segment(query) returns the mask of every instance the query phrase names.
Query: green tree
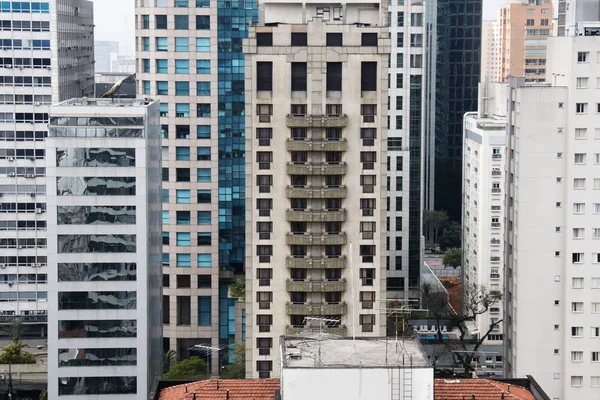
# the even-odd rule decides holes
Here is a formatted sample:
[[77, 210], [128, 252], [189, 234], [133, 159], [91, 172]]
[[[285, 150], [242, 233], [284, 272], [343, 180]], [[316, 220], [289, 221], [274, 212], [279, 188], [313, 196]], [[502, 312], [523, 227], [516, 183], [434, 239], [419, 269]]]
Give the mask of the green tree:
[[48, 393], [47, 389], [45, 389], [40, 393], [39, 400], [48, 400]]
[[2, 353], [0, 355], [0, 364], [32, 364], [36, 363], [36, 359], [34, 355], [22, 349], [28, 346], [23, 344], [18, 341], [8, 345], [2, 349]]
[[245, 277], [243, 276], [239, 276], [230, 286], [230, 296], [233, 298], [237, 298], [241, 300], [245, 300]]
[[462, 244], [461, 242], [462, 234], [462, 229], [460, 224], [456, 222], [452, 221], [445, 226], [441, 235], [438, 243], [442, 252], [452, 248], [460, 248]]
[[206, 378], [207, 372], [207, 366], [206, 362], [202, 359], [198, 357], [193, 357], [190, 359], [183, 360], [172, 366], [168, 372], [164, 374], [164, 379], [201, 379]]
[[177, 364], [178, 360], [177, 353], [173, 350], [168, 350], [164, 355], [164, 360], [163, 367], [164, 373], [168, 372], [171, 368], [173, 365]]
[[245, 344], [241, 343], [236, 345], [234, 351], [235, 358], [233, 363], [228, 365], [224, 367], [220, 377], [224, 379], [245, 379]]
[[5, 335], [10, 337], [14, 344], [19, 342], [25, 331], [26, 326], [22, 317], [16, 316], [11, 318], [7, 324], [0, 325], [0, 334]]
[[444, 253], [442, 262], [445, 267], [451, 267], [455, 269], [459, 267], [461, 264], [461, 249], [459, 248], [451, 248], [453, 249], [449, 249]]
[[445, 211], [434, 210], [436, 211], [424, 211], [423, 216], [423, 228], [428, 244], [434, 244], [438, 243], [440, 231], [448, 224], [449, 218]]

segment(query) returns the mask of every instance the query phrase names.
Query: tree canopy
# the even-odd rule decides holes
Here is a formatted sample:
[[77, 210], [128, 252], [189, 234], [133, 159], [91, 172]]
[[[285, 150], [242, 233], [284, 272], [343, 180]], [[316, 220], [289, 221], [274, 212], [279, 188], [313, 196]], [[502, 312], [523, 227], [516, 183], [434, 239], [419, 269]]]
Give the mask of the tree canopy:
[[198, 357], [193, 357], [190, 359], [183, 360], [172, 366], [167, 373], [164, 374], [164, 379], [201, 379], [206, 377], [207, 371], [207, 366], [206, 362], [202, 359]]
[[3, 348], [0, 354], [0, 364], [32, 364], [36, 363], [36, 359], [34, 355], [28, 352], [23, 350], [27, 346], [23, 344], [19, 341], [8, 345]]
[[451, 267], [455, 269], [459, 267], [461, 264], [461, 249], [457, 248], [451, 248], [453, 249], [449, 249], [444, 253], [442, 262], [445, 267]]

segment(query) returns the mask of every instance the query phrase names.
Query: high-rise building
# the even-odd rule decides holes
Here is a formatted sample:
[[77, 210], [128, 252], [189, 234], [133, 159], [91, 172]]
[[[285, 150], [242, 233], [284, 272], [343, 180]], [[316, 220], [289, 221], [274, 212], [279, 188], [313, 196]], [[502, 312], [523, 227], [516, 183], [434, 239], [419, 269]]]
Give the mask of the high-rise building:
[[482, 24], [482, 0], [436, 0], [426, 2], [428, 55], [427, 66], [426, 122], [427, 127], [425, 161], [425, 208], [429, 210], [446, 210], [451, 218], [457, 221], [461, 219], [461, 210], [463, 117], [465, 113], [476, 109], [478, 84], [480, 80]]
[[600, 109], [596, 92], [600, 79], [600, 66], [597, 54], [600, 47], [600, 37], [594, 36], [548, 38], [548, 72], [557, 78], [547, 85], [528, 84], [513, 78], [506, 103], [509, 108], [506, 113], [508, 131], [505, 156], [504, 218], [505, 250], [504, 258], [505, 312], [504, 332], [506, 348], [505, 359], [506, 375], [514, 377], [532, 375], [553, 399], [591, 399], [600, 397], [599, 341], [600, 337], [600, 273], [598, 269], [600, 258], [597, 241], [600, 237], [600, 204], [597, 192], [600, 188], [600, 128], [597, 115]]
[[482, 58], [481, 63], [481, 82], [497, 82], [499, 72], [499, 57], [500, 41], [499, 37], [500, 33], [499, 25], [497, 20], [484, 20], [482, 24], [482, 43], [481, 54]]
[[387, 297], [408, 300], [418, 300], [420, 296], [420, 270], [422, 263], [422, 232], [424, 145], [425, 132], [424, 115], [425, 102], [426, 36], [426, 8], [422, 2], [391, 2], [388, 6], [390, 33], [392, 43], [389, 65], [389, 102], [387, 159], [388, 169], [387, 185], [388, 195], [387, 229], [388, 233], [387, 254]]
[[3, 321], [13, 316], [23, 316], [40, 335], [45, 336], [48, 304], [47, 299], [47, 247], [45, 139], [47, 135], [48, 108], [51, 103], [73, 97], [92, 96], [94, 87], [93, 16], [93, 2], [84, 0], [55, 0], [51, 1], [8, 1], [0, 3], [2, 50], [0, 62], [0, 212], [1, 249], [0, 264], [3, 279], [10, 285], [4, 287], [0, 295], [3, 300], [0, 312]]
[[386, 322], [380, 311], [385, 302], [386, 176], [387, 119], [389, 31], [386, 25], [387, 5], [376, 0], [325, 4], [318, 2], [283, 3], [268, 0], [260, 3], [260, 22], [250, 30], [250, 36], [244, 44], [246, 75], [246, 196], [247, 239], [246, 244], [246, 372], [248, 377], [278, 376], [280, 367], [279, 336], [308, 330], [375, 337], [384, 335]]
[[584, 34], [580, 30], [577, 25], [579, 22], [590, 21], [600, 21], [600, 0], [558, 0], [558, 36], [572, 36]]
[[553, 8], [551, 0], [511, 0], [511, 2], [501, 6], [499, 15], [500, 33], [500, 46], [498, 58], [499, 64], [497, 82], [507, 82], [510, 76], [525, 77], [525, 82], [543, 82], [546, 77], [546, 39], [553, 33]]
[[97, 99], [80, 98], [65, 101], [50, 107], [49, 137], [46, 142], [48, 225], [48, 301], [49, 305], [48, 376], [49, 398], [94, 399], [103, 394], [113, 398], [144, 400], [152, 398], [162, 371], [161, 266], [160, 211], [160, 150], [159, 106], [157, 101], [129, 99]]
[[[198, 345], [231, 349], [235, 341], [235, 300], [228, 297], [228, 284], [235, 274], [244, 274], [245, 209], [244, 160], [245, 109], [244, 94], [244, 56], [242, 50], [242, 38], [247, 37], [247, 24], [256, 18], [256, 3], [252, 1], [231, 2], [203, 0], [137, 0], [136, 5], [136, 26], [138, 70], [138, 95], [160, 98], [163, 147], [163, 209], [164, 325], [165, 349], [176, 350], [181, 359], [191, 355], [206, 356], [205, 352], [194, 352]], [[218, 374], [220, 366], [217, 357], [208, 357], [213, 373]], [[220, 351], [221, 363], [227, 362], [228, 350]]]

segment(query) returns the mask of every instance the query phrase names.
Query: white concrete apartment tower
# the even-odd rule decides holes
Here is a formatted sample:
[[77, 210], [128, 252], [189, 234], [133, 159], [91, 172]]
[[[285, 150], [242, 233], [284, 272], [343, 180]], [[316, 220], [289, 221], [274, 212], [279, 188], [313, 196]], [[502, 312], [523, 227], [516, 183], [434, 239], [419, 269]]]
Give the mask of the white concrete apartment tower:
[[506, 348], [505, 365], [507, 376], [518, 377], [531, 374], [552, 398], [561, 400], [600, 398], [600, 120], [600, 100], [597, 93], [600, 87], [600, 37], [594, 36], [554, 37], [548, 40], [548, 71], [556, 77], [552, 86], [526, 85], [513, 81], [507, 103], [510, 108], [507, 113], [508, 122], [505, 217], [505, 340]]
[[15, 316], [21, 316], [32, 329], [31, 332], [46, 336], [47, 308], [47, 248], [45, 139], [47, 135], [48, 111], [50, 103], [74, 97], [91, 96], [93, 92], [94, 62], [93, 41], [93, 2], [85, 0], [52, 0], [48, 1], [5, 1], [0, 3], [0, 157], [0, 324]]
[[162, 372], [161, 262], [160, 179], [160, 136], [158, 101], [139, 99], [95, 99], [81, 98], [64, 101], [51, 107], [46, 164], [47, 169], [49, 302], [48, 381], [49, 398], [144, 400], [151, 399]]
[[259, 24], [251, 28], [249, 38], [244, 43], [246, 58], [246, 228], [247, 377], [278, 376], [280, 367], [278, 343], [280, 335], [296, 335], [307, 329], [343, 335], [380, 336], [385, 335], [385, 317], [379, 313], [385, 298], [386, 178], [387, 112], [389, 34], [386, 25], [386, 6], [378, 1], [341, 3], [333, 2], [282, 3], [278, 1], [266, 1], [259, 4]]

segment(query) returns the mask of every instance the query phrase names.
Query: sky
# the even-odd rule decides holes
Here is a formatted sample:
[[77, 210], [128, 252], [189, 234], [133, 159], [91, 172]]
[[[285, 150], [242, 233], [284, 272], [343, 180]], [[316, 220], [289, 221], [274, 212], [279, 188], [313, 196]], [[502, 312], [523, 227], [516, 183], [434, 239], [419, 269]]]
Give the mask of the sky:
[[[96, 27], [95, 34], [95, 40], [100, 41], [118, 41], [120, 44], [120, 52], [134, 56], [135, 50], [134, 45], [135, 41], [134, 37], [135, 33], [134, 22], [134, 0], [93, 0], [94, 4], [95, 22]], [[495, 19], [499, 6], [508, 0], [483, 0], [484, 8], [484, 19]]]

